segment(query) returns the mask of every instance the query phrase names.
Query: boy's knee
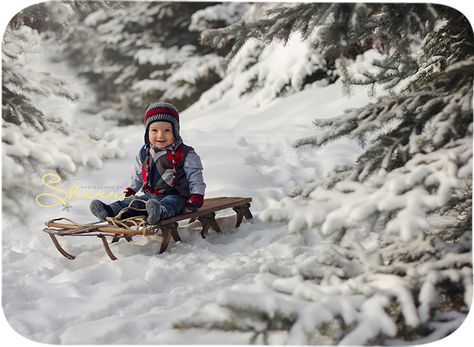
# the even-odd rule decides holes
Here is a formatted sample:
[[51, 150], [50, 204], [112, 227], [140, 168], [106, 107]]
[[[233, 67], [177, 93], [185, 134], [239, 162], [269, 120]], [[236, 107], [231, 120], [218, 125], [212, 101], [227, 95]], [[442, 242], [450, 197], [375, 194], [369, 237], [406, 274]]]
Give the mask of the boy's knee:
[[139, 200], [133, 200], [129, 205], [130, 207], [138, 209], [143, 208], [145, 208], [145, 206], [144, 202], [143, 202]]
[[166, 196], [161, 199], [160, 202], [163, 205], [169, 205], [174, 207], [175, 208], [179, 208], [182, 204], [184, 207], [185, 199], [180, 196], [176, 196], [170, 195], [168, 196]]

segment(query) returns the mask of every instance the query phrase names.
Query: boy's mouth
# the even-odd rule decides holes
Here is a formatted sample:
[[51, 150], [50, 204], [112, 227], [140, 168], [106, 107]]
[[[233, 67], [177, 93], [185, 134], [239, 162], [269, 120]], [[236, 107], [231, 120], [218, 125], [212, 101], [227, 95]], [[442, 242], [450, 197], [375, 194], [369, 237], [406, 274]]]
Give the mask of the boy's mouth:
[[158, 145], [166, 144], [168, 142], [165, 140], [161, 141], [156, 141], [154, 142]]

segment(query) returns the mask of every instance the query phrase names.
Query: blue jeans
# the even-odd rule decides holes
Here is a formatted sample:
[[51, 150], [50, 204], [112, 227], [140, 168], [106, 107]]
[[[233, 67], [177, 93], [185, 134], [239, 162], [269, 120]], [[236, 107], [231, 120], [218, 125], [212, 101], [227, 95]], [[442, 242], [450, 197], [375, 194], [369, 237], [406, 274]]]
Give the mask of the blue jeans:
[[183, 212], [186, 200], [184, 197], [177, 195], [166, 195], [144, 194], [144, 195], [128, 197], [122, 200], [116, 201], [108, 205], [114, 213], [114, 216], [118, 214], [122, 209], [129, 206], [144, 210], [140, 211], [129, 210], [122, 215], [122, 219], [147, 214], [145, 208], [145, 201], [152, 199], [158, 200], [163, 208], [162, 211], [161, 219], [167, 219]]

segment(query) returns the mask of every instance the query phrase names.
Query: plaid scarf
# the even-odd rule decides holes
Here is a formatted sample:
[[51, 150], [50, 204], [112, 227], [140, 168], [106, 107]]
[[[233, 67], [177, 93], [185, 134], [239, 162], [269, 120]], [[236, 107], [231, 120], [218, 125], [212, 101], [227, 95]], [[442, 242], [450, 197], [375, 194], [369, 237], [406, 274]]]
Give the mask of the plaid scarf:
[[[151, 187], [149, 183], [150, 177], [150, 172], [151, 166], [155, 164], [153, 157], [150, 152], [152, 149], [148, 143], [146, 146], [146, 155], [143, 164], [142, 168], [143, 172], [142, 173], [144, 177], [143, 182], [143, 190], [150, 193], [155, 194], [161, 194], [162, 190], [155, 190]], [[176, 187], [177, 178], [176, 180], [177, 173], [176, 166], [177, 168], [176, 157], [176, 147], [177, 149], [176, 143], [173, 143], [170, 149], [167, 150], [167, 155], [169, 151], [171, 154], [171, 160], [168, 161], [171, 163], [171, 168], [173, 172], [173, 176], [170, 182], [166, 182], [172, 187]]]

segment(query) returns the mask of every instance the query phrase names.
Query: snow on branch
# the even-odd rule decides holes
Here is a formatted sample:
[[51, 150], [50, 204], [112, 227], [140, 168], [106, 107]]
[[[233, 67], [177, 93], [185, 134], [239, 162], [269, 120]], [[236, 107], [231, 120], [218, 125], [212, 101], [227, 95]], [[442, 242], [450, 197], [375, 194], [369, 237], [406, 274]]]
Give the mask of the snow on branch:
[[[382, 172], [371, 177], [363, 183], [347, 180], [336, 183], [332, 189], [325, 189], [319, 186], [308, 196], [310, 201], [293, 199], [290, 206], [287, 200], [283, 200], [262, 214], [262, 218], [269, 221], [273, 219], [273, 215], [282, 215], [278, 210], [283, 209], [289, 217], [289, 228], [293, 231], [297, 231], [317, 225], [321, 225], [321, 232], [326, 235], [342, 232], [354, 226], [358, 227], [360, 232], [369, 233], [371, 229], [371, 223], [373, 218], [385, 220], [388, 233], [397, 233], [403, 241], [408, 241], [417, 238], [417, 234], [428, 230], [428, 224], [426, 218], [427, 213], [447, 204], [453, 193], [464, 188], [462, 182], [469, 179], [472, 168], [472, 145], [468, 139], [460, 139], [447, 148], [442, 149], [426, 154], [418, 153], [402, 167], [394, 170], [386, 174]], [[362, 230], [360, 222], [366, 225]], [[321, 211], [321, 214], [315, 214], [314, 211]]]

